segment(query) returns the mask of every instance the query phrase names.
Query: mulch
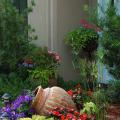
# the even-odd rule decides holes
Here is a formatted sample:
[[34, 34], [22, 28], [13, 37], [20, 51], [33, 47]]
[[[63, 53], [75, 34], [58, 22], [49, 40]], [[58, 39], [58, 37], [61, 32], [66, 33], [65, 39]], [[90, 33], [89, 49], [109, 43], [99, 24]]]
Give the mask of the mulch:
[[120, 120], [120, 103], [118, 104], [113, 104], [109, 106], [107, 111], [108, 115], [106, 116], [108, 120]]

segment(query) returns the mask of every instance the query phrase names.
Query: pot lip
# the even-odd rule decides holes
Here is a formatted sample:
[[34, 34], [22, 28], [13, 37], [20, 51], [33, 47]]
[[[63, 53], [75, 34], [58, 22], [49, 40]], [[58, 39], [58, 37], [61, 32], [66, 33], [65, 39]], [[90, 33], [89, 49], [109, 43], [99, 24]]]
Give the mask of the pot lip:
[[[32, 106], [35, 106], [37, 104], [37, 101], [38, 101], [39, 97], [40, 94], [43, 94], [43, 88], [41, 86], [39, 86], [34, 90], [34, 93], [36, 93], [35, 95], [35, 98], [33, 99], [33, 101], [32, 101]], [[37, 93], [36, 92], [37, 92]]]

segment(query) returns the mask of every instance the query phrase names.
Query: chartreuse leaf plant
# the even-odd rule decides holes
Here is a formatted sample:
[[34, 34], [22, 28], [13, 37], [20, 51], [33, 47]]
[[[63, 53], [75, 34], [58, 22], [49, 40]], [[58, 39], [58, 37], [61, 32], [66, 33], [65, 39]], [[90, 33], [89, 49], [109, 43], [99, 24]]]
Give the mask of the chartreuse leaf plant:
[[81, 111], [81, 113], [86, 113], [88, 115], [96, 115], [98, 113], [98, 109], [96, 105], [92, 102], [86, 102], [85, 104], [84, 102], [84, 107]]
[[54, 120], [54, 118], [48, 118], [45, 116], [33, 115], [32, 118], [20, 118], [20, 120]]

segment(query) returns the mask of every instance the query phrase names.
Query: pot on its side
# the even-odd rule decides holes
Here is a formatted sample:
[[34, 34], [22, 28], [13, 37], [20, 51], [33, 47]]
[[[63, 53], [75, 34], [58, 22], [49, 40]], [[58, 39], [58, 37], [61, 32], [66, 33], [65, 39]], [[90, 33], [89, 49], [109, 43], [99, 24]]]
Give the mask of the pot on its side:
[[42, 115], [49, 115], [49, 112], [55, 108], [56, 107], [62, 107], [76, 109], [75, 103], [72, 100], [72, 99], [65, 90], [59, 87], [55, 87], [43, 89], [40, 85], [39, 87], [36, 88], [35, 93], [36, 95], [34, 100], [33, 100], [31, 108], [33, 108], [37, 114]]

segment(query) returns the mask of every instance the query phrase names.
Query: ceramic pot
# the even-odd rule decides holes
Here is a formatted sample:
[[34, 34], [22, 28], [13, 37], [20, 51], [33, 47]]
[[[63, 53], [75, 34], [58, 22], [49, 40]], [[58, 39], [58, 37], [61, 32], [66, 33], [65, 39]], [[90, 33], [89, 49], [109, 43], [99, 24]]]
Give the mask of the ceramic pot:
[[43, 89], [40, 85], [37, 89], [36, 87], [35, 94], [36, 94], [35, 98], [32, 103], [31, 108], [33, 108], [37, 114], [42, 115], [49, 115], [49, 112], [55, 108], [56, 107], [63, 107], [67, 108], [76, 109], [76, 107], [74, 103], [71, 98], [65, 90], [59, 87], [54, 87]]

